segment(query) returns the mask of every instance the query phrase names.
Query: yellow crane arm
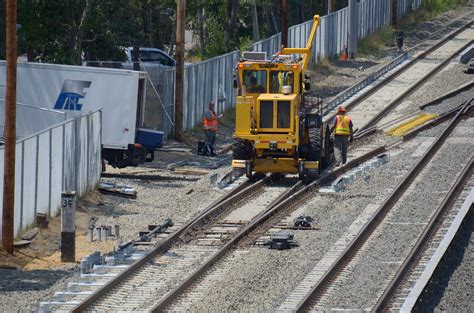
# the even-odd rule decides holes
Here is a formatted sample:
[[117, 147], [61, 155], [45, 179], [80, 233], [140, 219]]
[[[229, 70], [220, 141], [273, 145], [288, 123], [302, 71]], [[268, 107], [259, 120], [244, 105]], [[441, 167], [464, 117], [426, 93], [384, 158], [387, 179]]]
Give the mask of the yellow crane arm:
[[313, 24], [310, 34], [308, 38], [307, 43], [305, 48], [283, 48], [282, 53], [283, 54], [302, 54], [303, 57], [302, 64], [303, 62], [302, 71], [304, 71], [307, 69], [311, 55], [312, 42], [316, 34], [317, 29], [319, 25], [320, 18], [319, 15], [315, 15], [313, 18], [314, 23]]

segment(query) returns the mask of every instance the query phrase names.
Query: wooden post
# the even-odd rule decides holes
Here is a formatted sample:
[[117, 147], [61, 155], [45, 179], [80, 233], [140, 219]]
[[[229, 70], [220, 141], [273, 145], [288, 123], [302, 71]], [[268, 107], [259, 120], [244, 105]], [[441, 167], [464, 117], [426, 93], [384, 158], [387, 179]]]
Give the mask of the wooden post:
[[3, 194], [2, 235], [3, 247], [9, 254], [13, 254], [14, 226], [15, 167], [16, 128], [16, 82], [17, 60], [17, 40], [16, 36], [17, 6], [16, 0], [6, 0], [6, 92], [5, 107], [6, 105], [4, 138], [5, 144], [4, 155], [4, 187]]
[[185, 25], [185, 14], [186, 0], [178, 0], [177, 13], [176, 47], [176, 62], [177, 60], [176, 68], [175, 113], [175, 139], [180, 142], [184, 141], [183, 126], [183, 117], [184, 95], [184, 47]]
[[282, 14], [281, 19], [282, 17], [281, 36], [281, 43], [284, 47], [288, 47], [288, 0], [282, 0]]
[[75, 262], [75, 222], [76, 202], [75, 191], [63, 191], [61, 201], [62, 201], [61, 218], [61, 262]]

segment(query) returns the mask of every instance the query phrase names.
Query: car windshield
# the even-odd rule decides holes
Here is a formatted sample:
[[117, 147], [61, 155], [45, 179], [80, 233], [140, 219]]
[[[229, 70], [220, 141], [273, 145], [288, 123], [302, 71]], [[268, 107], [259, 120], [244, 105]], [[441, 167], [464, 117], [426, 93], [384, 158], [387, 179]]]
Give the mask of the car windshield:
[[158, 51], [142, 50], [140, 50], [140, 60], [143, 62], [157, 62], [163, 65], [170, 66], [174, 66], [174, 61], [162, 53]]

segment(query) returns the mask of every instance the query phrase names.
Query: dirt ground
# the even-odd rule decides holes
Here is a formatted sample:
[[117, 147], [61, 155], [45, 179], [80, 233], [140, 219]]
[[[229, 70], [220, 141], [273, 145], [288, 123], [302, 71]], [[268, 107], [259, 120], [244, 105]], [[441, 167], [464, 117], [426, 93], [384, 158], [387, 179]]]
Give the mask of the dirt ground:
[[[7, 255], [4, 250], [0, 249], [0, 268], [9, 269], [35, 270], [40, 269], [58, 269], [71, 270], [77, 267], [81, 257], [98, 250], [105, 252], [113, 250], [117, 243], [113, 241], [88, 243], [86, 239], [86, 233], [90, 217], [103, 214], [105, 206], [104, 196], [96, 191], [78, 202], [76, 241], [76, 263], [60, 263], [60, 216], [51, 219], [48, 229], [41, 229], [38, 234], [27, 247], [15, 249], [14, 256]], [[180, 143], [170, 140], [163, 147], [169, 151], [156, 151], [154, 162], [146, 165], [145, 171], [159, 175], [163, 174], [157, 169], [164, 169], [175, 162], [186, 161], [182, 166], [192, 170], [200, 170], [204, 171], [216, 162], [229, 159], [231, 155], [229, 149], [231, 144], [235, 118], [235, 111], [231, 109], [224, 112], [225, 117], [221, 123], [217, 137], [217, 150], [224, 151], [217, 158], [207, 158], [196, 154], [198, 142], [203, 140], [204, 136], [201, 125], [186, 133], [186, 143]], [[345, 62], [337, 60], [327, 60], [315, 66], [313, 77], [316, 83], [313, 89], [322, 97], [327, 100], [354, 84], [362, 80], [391, 60], [394, 54], [393, 44], [388, 44], [381, 56], [359, 58]], [[451, 22], [452, 17], [464, 15], [468, 10], [474, 10], [474, 4], [471, 3], [464, 8], [447, 12], [436, 19], [421, 24], [406, 34], [407, 49], [423, 41], [434, 32]], [[120, 173], [133, 173], [141, 170], [144, 168], [114, 169], [107, 167], [107, 172]], [[176, 148], [189, 149], [185, 151], [172, 151]]]
[[60, 216], [50, 219], [48, 228], [39, 230], [38, 234], [34, 237], [29, 245], [21, 248], [15, 248], [13, 256], [7, 254], [4, 250], [0, 248], [0, 268], [8, 269], [35, 270], [56, 270], [60, 269], [69, 270], [75, 268], [82, 258], [95, 251], [107, 252], [113, 250], [115, 242], [113, 241], [88, 243], [86, 235], [90, 217], [101, 211], [100, 206], [103, 195], [97, 192], [93, 192], [83, 199], [78, 202], [76, 217], [76, 250], [75, 248], [76, 259], [76, 263], [62, 263], [60, 259], [60, 246], [61, 220]]

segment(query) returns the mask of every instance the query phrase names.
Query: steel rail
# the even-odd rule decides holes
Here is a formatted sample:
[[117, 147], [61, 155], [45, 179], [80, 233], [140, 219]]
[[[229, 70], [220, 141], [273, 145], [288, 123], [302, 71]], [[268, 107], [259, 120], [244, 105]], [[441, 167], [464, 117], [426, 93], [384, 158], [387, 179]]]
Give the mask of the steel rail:
[[[371, 88], [366, 92], [357, 97], [346, 105], [346, 109], [349, 111], [354, 107], [382, 88], [401, 74], [410, 68], [418, 62], [447, 42], [466, 29], [471, 27], [474, 23], [474, 21], [470, 21], [461, 27], [455, 30], [449, 34], [432, 46], [426, 50], [422, 52], [414, 58], [408, 62], [402, 67], [398, 69], [393, 73], [389, 76], [382, 80], [376, 85]], [[327, 120], [332, 120], [336, 114], [332, 114]]]
[[474, 81], [472, 81], [462, 85], [459, 87], [440, 96], [424, 104], [419, 106], [420, 109], [425, 109], [426, 107], [434, 105], [439, 103], [440, 102], [457, 95], [458, 94], [474, 87]]
[[451, 118], [455, 115], [461, 110], [468, 110], [472, 106], [472, 102], [474, 98], [470, 98], [472, 99], [468, 101], [468, 105], [461, 105], [449, 111], [444, 113], [437, 118], [432, 120], [425, 124], [417, 128], [416, 128], [402, 136], [402, 140], [405, 141], [409, 140], [416, 136], [418, 133], [422, 131], [440, 124]]
[[231, 203], [239, 200], [246, 194], [257, 188], [259, 188], [272, 177], [266, 177], [265, 179], [261, 179], [254, 182], [247, 180], [240, 185], [226, 193], [202, 211], [196, 216], [187, 221], [186, 223], [168, 237], [159, 243], [146, 255], [142, 258], [136, 261], [124, 271], [109, 281], [101, 288], [97, 290], [88, 297], [82, 301], [71, 310], [73, 312], [82, 312], [98, 300], [105, 295], [157, 255], [163, 252], [172, 244], [179, 240], [182, 235], [189, 231], [194, 227], [201, 223], [212, 214], [218, 210]]
[[[403, 141], [409, 140], [416, 136], [418, 133], [422, 131], [440, 124], [451, 118], [463, 107], [463, 103], [455, 108], [450, 110], [443, 113], [438, 117], [412, 130], [401, 136]], [[363, 138], [376, 132], [378, 127], [373, 126], [360, 132], [356, 132], [354, 136], [354, 140], [359, 140]], [[405, 116], [398, 118], [383, 125], [380, 127], [385, 128], [394, 124], [394, 123], [402, 121], [409, 117], [422, 113], [422, 111], [416, 111]], [[449, 97], [455, 96], [457, 94], [465, 91], [465, 88], [459, 88], [454, 91], [449, 92]], [[474, 86], [474, 82], [465, 85], [470, 85]], [[441, 98], [445, 99], [444, 94]]]
[[[325, 104], [323, 108], [323, 113], [326, 109], [326, 111], [323, 116], [327, 115], [328, 112], [333, 109], [338, 105], [346, 100], [371, 83], [377, 80], [381, 76], [385, 74], [397, 66], [402, 62], [407, 59], [409, 53], [418, 49], [425, 44], [424, 42], [415, 45], [407, 50], [402, 54], [391, 60], [391, 62], [375, 72], [362, 81], [342, 91], [336, 95], [329, 101]], [[424, 41], [430, 40], [434, 40], [433, 37], [437, 36], [447, 28], [450, 28], [472, 14], [473, 13], [468, 13], [461, 17], [456, 19], [442, 29], [430, 34], [428, 38], [424, 39]]]
[[451, 186], [450, 190], [432, 216], [430, 221], [421, 234], [405, 260], [372, 310], [372, 312], [381, 312], [389, 303], [392, 296], [402, 281], [406, 278], [410, 271], [418, 261], [421, 254], [425, 249], [428, 241], [434, 234], [440, 222], [443, 215], [451, 206], [454, 200], [460, 193], [463, 189], [464, 184], [468, 178], [472, 175], [474, 166], [473, 158], [472, 156], [459, 175], [455, 183]]
[[457, 55], [469, 46], [474, 42], [474, 40], [470, 40], [470, 41], [457, 50], [453, 53], [447, 58], [430, 71], [406, 90], [389, 103], [385, 108], [380, 111], [373, 117], [362, 127], [361, 126], [361, 131], [368, 128], [373, 126], [385, 116], [387, 112], [391, 111], [393, 109], [397, 106], [406, 98], [419, 88], [429, 79], [439, 72], [443, 68]]
[[[420, 160], [416, 163], [410, 171], [391, 194], [377, 210], [370, 220], [365, 224], [357, 236], [352, 240], [339, 258], [335, 261], [318, 282], [298, 305], [295, 312], [302, 312], [317, 298], [327, 289], [329, 284], [335, 280], [337, 276], [350, 261], [352, 256], [356, 253], [369, 238], [375, 229], [382, 221], [386, 215], [393, 207], [419, 174], [425, 167], [440, 148], [459, 122], [465, 109], [462, 108], [451, 121], [442, 133], [423, 155]], [[469, 105], [468, 101], [464, 106], [466, 109]]]
[[140, 180], [161, 181], [196, 181], [200, 179], [201, 178], [192, 177], [194, 178], [187, 177], [183, 177], [165, 176], [157, 174], [155, 175], [148, 174], [142, 175], [127, 174], [105, 173], [101, 173], [101, 177], [106, 178], [116, 178], [127, 179]]
[[327, 182], [332, 180], [341, 174], [349, 170], [358, 166], [362, 163], [375, 156], [386, 151], [386, 147], [382, 146], [367, 153], [362, 156], [352, 160], [336, 170], [325, 175], [309, 184], [304, 187], [301, 181], [274, 200], [270, 205], [241, 230], [222, 247], [197, 269], [192, 273], [182, 282], [168, 293], [156, 304], [151, 308], [150, 312], [161, 312], [183, 293], [188, 287], [240, 241], [251, 232], [268, 220], [275, 214], [282, 211], [286, 207], [296, 200], [296, 201], [303, 195], [313, 190], [321, 183]]

